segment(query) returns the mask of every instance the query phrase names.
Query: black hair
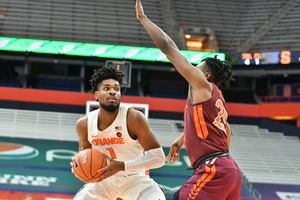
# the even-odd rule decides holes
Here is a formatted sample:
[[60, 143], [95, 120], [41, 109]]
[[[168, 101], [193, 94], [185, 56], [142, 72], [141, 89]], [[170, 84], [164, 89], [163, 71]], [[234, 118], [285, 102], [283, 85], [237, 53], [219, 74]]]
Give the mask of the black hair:
[[225, 61], [222, 61], [217, 58], [217, 56], [216, 54], [214, 58], [208, 57], [202, 60], [203, 61], [205, 61], [207, 68], [212, 74], [215, 81], [215, 83], [217, 83], [221, 86], [229, 87], [231, 81], [235, 81], [235, 79], [233, 76], [232, 66], [229, 62]]
[[95, 71], [94, 69], [94, 73], [91, 78], [90, 81], [92, 89], [91, 92], [93, 93], [98, 90], [98, 87], [100, 83], [104, 80], [109, 79], [113, 79], [119, 82], [120, 86], [121, 86], [123, 82], [123, 78], [125, 75], [122, 71], [118, 71], [114, 66], [104, 66]]

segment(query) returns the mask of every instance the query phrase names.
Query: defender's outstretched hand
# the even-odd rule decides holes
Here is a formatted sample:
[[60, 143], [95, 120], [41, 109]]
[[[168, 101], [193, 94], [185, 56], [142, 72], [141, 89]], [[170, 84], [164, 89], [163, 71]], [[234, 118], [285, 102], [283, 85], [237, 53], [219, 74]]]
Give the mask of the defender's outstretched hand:
[[135, 5], [136, 9], [136, 15], [137, 19], [140, 19], [145, 16], [143, 8], [141, 1], [142, 0], [136, 0], [136, 7]]
[[170, 150], [169, 154], [166, 159], [169, 160], [168, 163], [174, 163], [179, 160], [180, 156], [180, 150], [184, 144], [184, 136], [183, 134], [175, 140], [172, 145]]

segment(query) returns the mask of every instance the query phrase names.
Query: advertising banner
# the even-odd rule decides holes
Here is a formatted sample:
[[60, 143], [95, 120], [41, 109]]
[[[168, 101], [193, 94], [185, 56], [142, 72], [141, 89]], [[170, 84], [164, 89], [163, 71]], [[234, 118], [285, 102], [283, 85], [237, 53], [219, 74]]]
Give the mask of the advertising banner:
[[[78, 144], [77, 142], [58, 141], [48, 140], [41, 140], [18, 138], [0, 137], [0, 190], [15, 191], [25, 191], [62, 194], [75, 194], [84, 184], [73, 175], [70, 170], [70, 159], [77, 154]], [[186, 182], [192, 174], [193, 170], [188, 170], [186, 169], [191, 166], [186, 152], [184, 148], [181, 152], [181, 157], [179, 161], [174, 164], [166, 164], [164, 167], [150, 171], [150, 176], [162, 186], [166, 192], [167, 197], [171, 198], [174, 192], [178, 190], [180, 186]], [[165, 148], [165, 153], [167, 156], [169, 149]]]
[[[70, 159], [77, 154], [78, 144], [77, 142], [46, 140], [41, 140], [20, 138], [0, 137], [0, 200], [22, 200], [27, 199], [27, 195], [31, 196], [31, 200], [53, 200], [70, 199], [84, 184], [71, 173]], [[185, 149], [182, 149], [180, 153], [180, 160], [173, 164], [166, 163], [164, 167], [157, 169], [150, 170], [150, 175], [165, 191], [167, 199], [172, 199], [173, 194], [192, 176], [194, 170], [186, 170], [190, 167], [190, 162]], [[242, 194], [242, 199], [264, 199], [264, 197], [271, 197], [278, 200], [283, 197], [293, 193], [293, 197], [298, 195], [297, 191], [300, 187], [294, 187], [296, 190], [287, 189], [282, 186], [272, 190], [268, 189], [264, 191], [262, 186], [254, 184], [248, 183], [246, 177], [243, 177]], [[169, 148], [164, 148], [166, 157], [169, 152]]]

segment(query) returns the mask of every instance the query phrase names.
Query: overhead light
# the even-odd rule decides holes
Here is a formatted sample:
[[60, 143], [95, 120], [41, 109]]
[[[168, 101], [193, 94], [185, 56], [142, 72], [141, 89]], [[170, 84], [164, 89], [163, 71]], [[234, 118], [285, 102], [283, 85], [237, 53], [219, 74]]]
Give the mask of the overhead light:
[[196, 41], [187, 41], [187, 46], [193, 48], [202, 48], [202, 42]]
[[186, 39], [190, 39], [191, 37], [191, 35], [187, 34], [185, 36]]

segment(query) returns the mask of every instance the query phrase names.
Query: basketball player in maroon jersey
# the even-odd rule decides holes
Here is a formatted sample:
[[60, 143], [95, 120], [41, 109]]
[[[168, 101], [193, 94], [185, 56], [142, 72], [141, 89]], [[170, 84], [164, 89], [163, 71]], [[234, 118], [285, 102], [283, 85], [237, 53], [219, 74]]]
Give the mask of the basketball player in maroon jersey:
[[184, 144], [188, 154], [193, 168], [195, 168], [195, 173], [174, 195], [174, 199], [185, 200], [193, 199], [210, 200], [239, 200], [240, 196], [242, 179], [240, 170], [234, 160], [229, 156], [230, 134], [230, 129], [227, 120], [228, 115], [226, 109], [226, 104], [221, 92], [217, 87], [223, 85], [228, 87], [230, 81], [235, 80], [232, 76], [232, 66], [229, 64], [216, 58], [206, 58], [195, 67], [181, 54], [173, 40], [162, 30], [147, 18], [142, 7], [141, 0], [136, 0], [136, 13], [137, 17], [143, 25], [157, 46], [167, 57], [172, 63], [180, 74], [189, 82], [189, 89], [184, 118], [184, 134], [177, 139], [172, 145], [168, 157], [169, 162], [174, 162], [179, 160], [179, 151]]

